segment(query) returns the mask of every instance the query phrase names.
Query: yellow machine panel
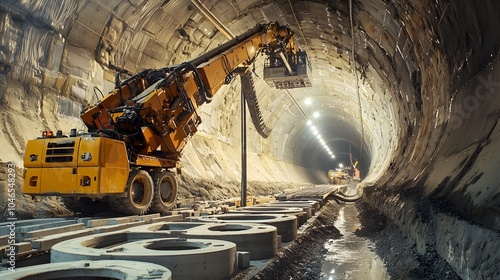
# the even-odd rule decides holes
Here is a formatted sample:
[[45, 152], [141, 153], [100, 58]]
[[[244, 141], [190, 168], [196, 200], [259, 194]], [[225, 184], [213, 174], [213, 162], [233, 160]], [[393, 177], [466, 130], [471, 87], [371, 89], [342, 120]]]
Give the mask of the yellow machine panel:
[[41, 175], [42, 179], [41, 184], [40, 191], [45, 194], [68, 193], [72, 194], [76, 193], [77, 183], [77, 174], [75, 168], [61, 167], [56, 168], [42, 168], [41, 170], [42, 174]]
[[43, 138], [29, 141], [25, 158], [25, 165], [27, 169], [25, 175], [25, 182], [23, 188], [23, 194], [42, 194], [46, 195], [63, 194], [81, 194], [98, 196], [111, 193], [124, 193], [129, 171], [129, 165], [125, 145], [122, 141], [101, 137], [76, 137], [72, 138]]
[[105, 138], [101, 138], [103, 143], [101, 144], [100, 155], [101, 164], [100, 173], [100, 185], [99, 192], [104, 194], [119, 193], [124, 193], [129, 174], [129, 163], [127, 157], [126, 147], [124, 142]]
[[24, 167], [26, 168], [37, 167], [41, 167], [43, 158], [43, 157], [40, 156], [43, 154], [44, 149], [46, 145], [45, 141], [35, 140], [29, 140], [27, 144], [24, 159]]
[[31, 168], [25, 169], [24, 178], [24, 183], [23, 187], [22, 192], [26, 194], [40, 194], [41, 192], [41, 182], [42, 180], [41, 176], [42, 172], [41, 167], [36, 167], [38, 168]]

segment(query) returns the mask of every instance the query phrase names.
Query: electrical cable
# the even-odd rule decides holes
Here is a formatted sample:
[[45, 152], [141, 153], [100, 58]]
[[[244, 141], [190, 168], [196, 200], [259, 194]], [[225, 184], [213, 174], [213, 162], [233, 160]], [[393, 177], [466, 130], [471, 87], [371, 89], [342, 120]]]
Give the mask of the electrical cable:
[[299, 30], [299, 32], [301, 35], [303, 39], [305, 44], [310, 51], [311, 49], [308, 44], [305, 38], [304, 32], [303, 31], [296, 16], [294, 9], [290, 0], [288, 0], [288, 2], [289, 4], [293, 15]]
[[363, 151], [364, 133], [363, 119], [362, 110], [361, 99], [359, 89], [359, 79], [358, 74], [356, 69], [355, 52], [354, 26], [353, 23], [353, 11], [352, 0], [349, 0], [350, 23], [351, 28], [352, 48], [352, 65], [356, 80], [356, 91], [358, 100], [359, 112], [361, 128], [360, 150], [360, 154]]
[[[299, 32], [301, 35], [307, 48], [310, 50], [312, 50], [311, 49], [306, 40], [305, 37], [304, 33], [296, 16], [294, 9], [290, 0], [288, 0], [291, 10], [299, 30]], [[292, 95], [288, 90], [287, 88], [285, 91], [286, 92], [288, 97], [291, 99], [292, 103], [296, 106], [303, 117], [307, 120], [310, 120]]]

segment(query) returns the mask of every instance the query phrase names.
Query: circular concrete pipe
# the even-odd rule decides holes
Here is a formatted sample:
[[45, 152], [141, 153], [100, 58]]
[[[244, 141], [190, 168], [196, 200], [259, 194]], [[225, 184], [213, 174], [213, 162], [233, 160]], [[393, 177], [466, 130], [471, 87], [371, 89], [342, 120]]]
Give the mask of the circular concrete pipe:
[[280, 234], [282, 242], [288, 242], [292, 241], [296, 238], [297, 234], [297, 217], [292, 215], [264, 214], [252, 214], [248, 213], [244, 214], [236, 214], [232, 214], [214, 215], [210, 216], [200, 217], [197, 220], [201, 222], [207, 222], [214, 223], [212, 222], [227, 223], [250, 223], [265, 224], [270, 225], [276, 227], [279, 236]]
[[181, 222], [177, 223], [169, 222], [162, 222], [152, 224], [139, 226], [127, 229], [129, 235], [140, 234], [143, 238], [149, 234], [155, 236], [151, 238], [167, 237], [169, 235], [179, 235], [186, 238], [206, 239], [223, 240], [235, 243], [238, 251], [245, 251], [250, 253], [250, 259], [255, 260], [271, 258], [276, 255], [278, 247], [277, 238], [277, 231], [276, 227], [270, 225], [249, 223], [214, 224], [201, 223], [191, 223]]
[[129, 241], [126, 233], [101, 234], [77, 238], [61, 242], [53, 246], [51, 252], [51, 262], [56, 263], [72, 260], [104, 260], [108, 259], [119, 260], [126, 260], [153, 263], [167, 267], [172, 273], [173, 279], [225, 279], [231, 276], [236, 266], [236, 244], [228, 241], [201, 239], [167, 238], [139, 240], [135, 241]]
[[171, 271], [160, 265], [151, 263], [134, 261], [112, 260], [103, 260], [93, 261], [84, 260], [80, 261], [73, 261], [61, 263], [51, 263], [20, 268], [16, 268], [14, 272], [8, 271], [0, 272], [0, 279], [25, 280], [41, 280], [64, 279], [92, 280], [93, 279], [117, 279], [138, 280], [142, 279], [161, 280], [171, 280], [172, 276]]

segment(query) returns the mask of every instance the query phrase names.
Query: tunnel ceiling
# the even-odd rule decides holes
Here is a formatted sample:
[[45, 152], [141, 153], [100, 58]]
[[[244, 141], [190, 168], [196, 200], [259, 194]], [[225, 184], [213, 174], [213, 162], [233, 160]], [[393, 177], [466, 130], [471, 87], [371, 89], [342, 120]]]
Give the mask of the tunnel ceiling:
[[[320, 1], [213, 0], [202, 2], [233, 34], [238, 35], [260, 23], [277, 21], [292, 28], [301, 47], [307, 51], [313, 66], [313, 87], [289, 90], [300, 110], [285, 92], [270, 88], [261, 79], [256, 83], [259, 98], [265, 109], [264, 116], [274, 129], [269, 141], [276, 159], [289, 159], [297, 164], [315, 169], [327, 169], [343, 160], [350, 143], [355, 156], [368, 174], [367, 180], [387, 184], [424, 183], [426, 178], [422, 175], [445, 142], [447, 125], [452, 114], [452, 104], [459, 92], [468, 82], [497, 57], [500, 41], [495, 29], [500, 23], [499, 2], [492, 0], [483, 2], [427, 0], [422, 1], [352, 0], [352, 37], [349, 1]], [[4, 16], [3, 29], [24, 27], [24, 45], [29, 45], [30, 35], [37, 38], [40, 49], [21, 48], [16, 52], [26, 52], [29, 60], [17, 62], [20, 70], [43, 66], [49, 69], [62, 71], [77, 76], [94, 67], [90, 60], [94, 59], [105, 68], [107, 80], [112, 81], [114, 71], [134, 73], [146, 68], [158, 68], [186, 61], [226, 41], [226, 37], [189, 0], [68, 1], [2, 1], [3, 12], [13, 15], [9, 21]], [[311, 120], [333, 152], [338, 155], [337, 161], [329, 161], [323, 148], [315, 138], [306, 119]], [[59, 51], [59, 57], [40, 55], [42, 47]], [[466, 147], [485, 136], [479, 133], [475, 141], [455, 143], [454, 147]], [[16, 38], [3, 38], [4, 45], [14, 42]], [[2, 61], [9, 60], [9, 54], [2, 50]], [[65, 62], [76, 66], [70, 69], [64, 69]], [[229, 103], [233, 114], [236, 101]], [[313, 117], [315, 112], [320, 113], [318, 118]]]

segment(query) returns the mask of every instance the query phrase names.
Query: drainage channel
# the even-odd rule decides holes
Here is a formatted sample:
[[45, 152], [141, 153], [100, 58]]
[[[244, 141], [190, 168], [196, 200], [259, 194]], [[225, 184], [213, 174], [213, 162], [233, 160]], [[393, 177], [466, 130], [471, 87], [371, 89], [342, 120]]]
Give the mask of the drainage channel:
[[362, 226], [358, 218], [358, 211], [353, 204], [347, 204], [340, 209], [338, 218], [334, 225], [339, 230], [343, 237], [339, 239], [329, 239], [324, 245], [328, 251], [325, 256], [320, 279], [325, 280], [338, 280], [342, 279], [357, 280], [363, 280], [370, 279], [374, 280], [385, 279], [391, 279], [383, 262], [377, 254], [372, 250], [373, 244], [365, 238], [356, 236], [355, 231]]

